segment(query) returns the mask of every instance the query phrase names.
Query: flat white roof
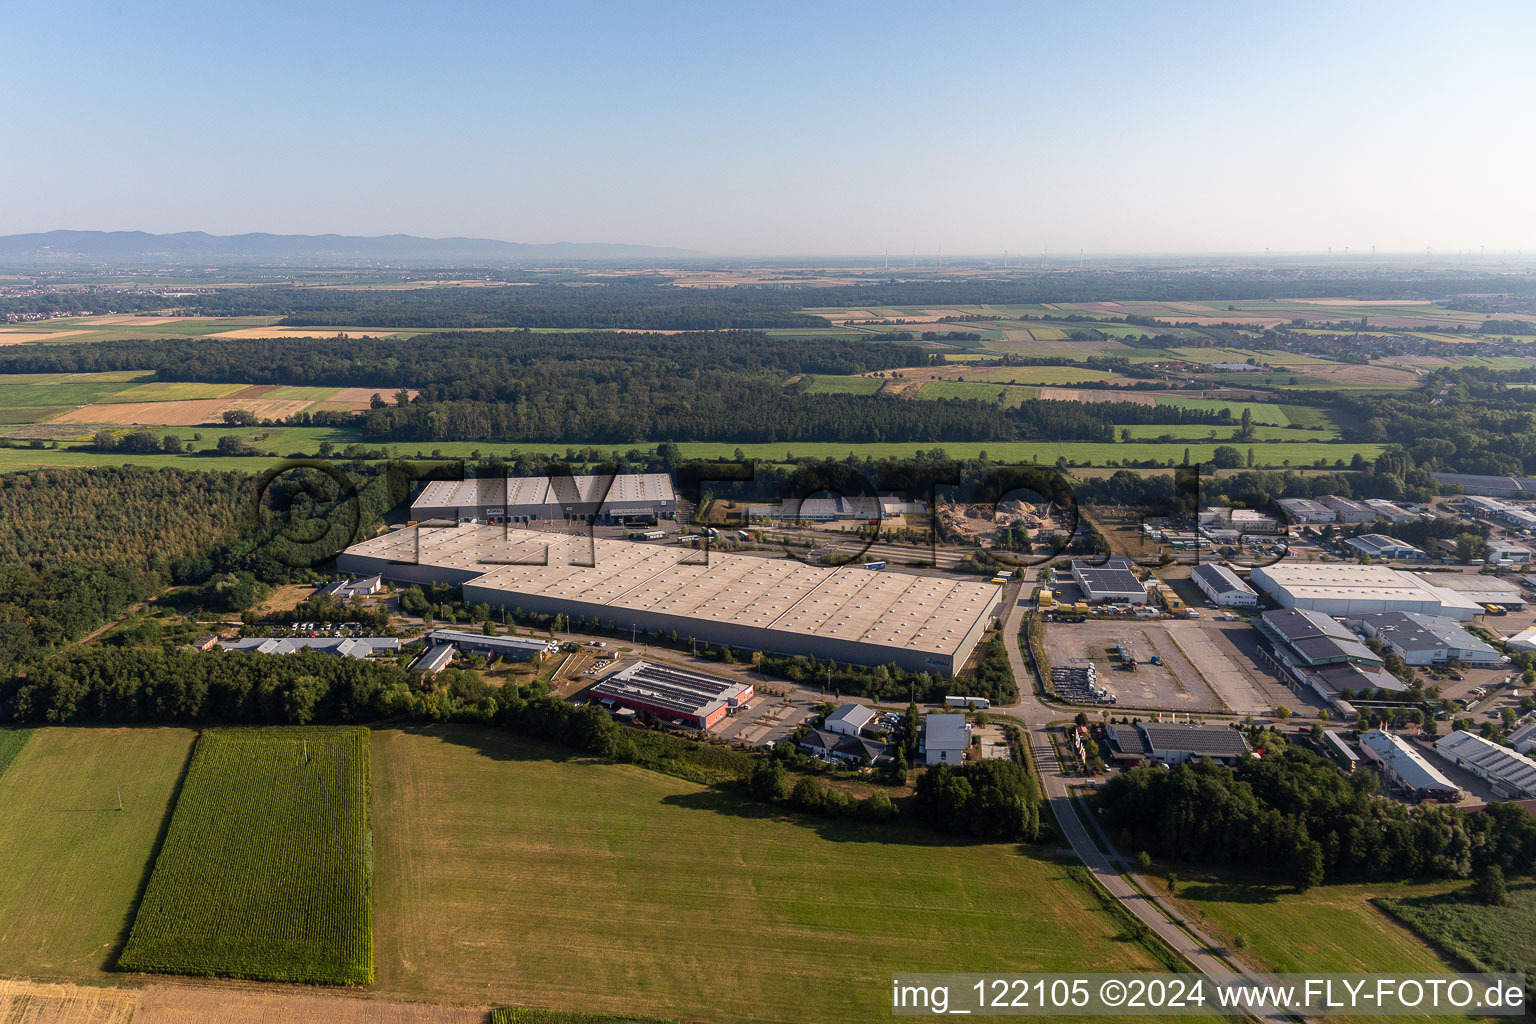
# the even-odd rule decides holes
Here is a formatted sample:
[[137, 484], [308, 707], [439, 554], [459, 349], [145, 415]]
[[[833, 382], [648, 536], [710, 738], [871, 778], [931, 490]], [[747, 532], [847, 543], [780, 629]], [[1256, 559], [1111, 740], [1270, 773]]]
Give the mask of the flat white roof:
[[569, 504], [601, 502], [605, 505], [650, 504], [675, 501], [675, 493], [670, 476], [664, 473], [642, 474], [551, 476], [474, 479], [459, 481], [429, 481], [412, 504], [413, 508], [459, 508], [474, 507], [497, 508], [538, 505], [561, 506]]
[[344, 554], [475, 573], [465, 587], [565, 600], [699, 620], [709, 620], [953, 656], [978, 622], [991, 616], [999, 600], [996, 586], [941, 577], [870, 571], [857, 567], [821, 568], [791, 560], [711, 553], [706, 566], [703, 552], [681, 546], [649, 544], [489, 525], [456, 524], [442, 527], [407, 527], [349, 547]]

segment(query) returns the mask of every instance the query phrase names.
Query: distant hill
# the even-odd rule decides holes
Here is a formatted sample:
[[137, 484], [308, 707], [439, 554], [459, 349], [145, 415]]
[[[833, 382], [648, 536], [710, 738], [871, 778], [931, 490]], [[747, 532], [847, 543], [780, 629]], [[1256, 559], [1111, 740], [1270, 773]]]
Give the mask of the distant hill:
[[601, 243], [528, 244], [480, 238], [428, 238], [399, 234], [380, 236], [246, 234], [221, 236], [198, 232], [157, 234], [135, 231], [58, 231], [0, 236], [0, 262], [32, 264], [62, 262], [100, 264], [342, 262], [419, 263], [660, 260], [701, 256], [694, 251], [650, 246]]

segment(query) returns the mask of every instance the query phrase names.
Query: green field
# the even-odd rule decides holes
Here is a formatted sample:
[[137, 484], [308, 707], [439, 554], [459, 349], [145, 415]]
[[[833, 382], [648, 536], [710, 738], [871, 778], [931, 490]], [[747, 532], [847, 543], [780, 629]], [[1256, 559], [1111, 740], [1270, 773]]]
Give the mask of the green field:
[[812, 378], [805, 388], [807, 394], [844, 394], [869, 395], [878, 392], [885, 383], [883, 379], [861, 376], [817, 375]]
[[983, 452], [996, 461], [1053, 465], [1059, 456], [1080, 465], [1107, 465], [1109, 461], [1171, 460], [1181, 464], [1186, 447], [1193, 462], [1208, 461], [1219, 444], [1237, 447], [1244, 453], [1252, 446], [1258, 466], [1311, 466], [1319, 457], [1331, 464], [1340, 458], [1347, 464], [1356, 452], [1373, 461], [1384, 448], [1382, 444], [1310, 442], [1257, 442], [1250, 445], [1218, 440], [1213, 442], [1163, 444], [1135, 441], [1130, 443], [1029, 441], [1021, 442], [889, 443], [846, 444], [834, 442], [739, 444], [698, 442], [679, 443], [684, 458], [712, 459], [731, 456], [739, 448], [747, 458], [775, 461], [806, 457], [842, 459], [850, 456], [876, 458], [912, 457], [916, 452], [942, 449], [954, 458], [977, 458]]
[[1378, 901], [1386, 910], [1405, 922], [1426, 939], [1478, 971], [1522, 973], [1526, 975], [1528, 986], [1536, 984], [1536, 881], [1508, 883], [1509, 903], [1501, 907], [1486, 906], [1465, 891], [1466, 885], [1451, 891], [1393, 895]]
[[1053, 860], [1011, 844], [983, 844], [895, 826], [788, 817], [726, 793], [629, 766], [595, 763], [497, 730], [445, 726], [429, 730], [377, 730], [373, 737], [377, 849], [376, 912], [379, 991], [420, 1000], [479, 1000], [576, 1010], [736, 1022], [865, 1021], [887, 1016], [891, 971], [1157, 970], [1144, 947], [1119, 937], [1120, 925]]
[[1239, 421], [1245, 409], [1251, 412], [1254, 423], [1284, 426], [1293, 424], [1286, 411], [1291, 407], [1268, 403], [1213, 399], [1172, 397], [1158, 396], [1157, 405], [1208, 411], [1230, 410], [1233, 422]]
[[166, 838], [118, 965], [126, 970], [333, 984], [365, 984], [373, 980], [368, 731], [361, 728], [213, 728], [201, 734]]
[[[336, 387], [282, 386], [262, 397], [269, 399], [300, 399], [312, 401], [327, 401], [333, 398], [340, 389]], [[381, 396], [387, 397], [389, 392], [385, 389], [380, 389]]]
[[97, 379], [91, 374], [78, 374], [42, 383], [0, 384], [0, 408], [17, 408], [33, 406], [70, 406], [98, 402], [133, 386], [131, 382]]
[[[46, 980], [97, 980], [111, 967], [126, 933], [160, 835], [166, 822], [196, 733], [189, 729], [119, 727], [115, 728], [43, 728], [35, 731], [0, 778], [0, 974]], [[13, 744], [18, 733], [7, 729], [1, 742]]]
[[[1189, 439], [1193, 441], [1206, 441], [1214, 430], [1218, 439], [1232, 438], [1237, 425], [1180, 424], [1132, 424], [1115, 427], [1117, 438], [1123, 430], [1129, 430], [1133, 440], [1152, 440], [1167, 434], [1177, 439]], [[1322, 430], [1302, 429], [1296, 426], [1254, 425], [1254, 441], [1290, 441], [1305, 442], [1338, 441], [1338, 430], [1332, 427]], [[1287, 407], [1288, 414], [1295, 407]]]
[[1032, 385], [1056, 386], [1063, 385], [1086, 384], [1108, 379], [1116, 375], [1106, 371], [1070, 366], [1003, 366], [980, 369], [966, 374], [965, 380]]
[[0, 776], [3, 776], [27, 742], [31, 735], [31, 730], [10, 728], [2, 728], [0, 732]]
[[175, 401], [193, 399], [214, 399], [226, 397], [246, 389], [249, 385], [244, 384], [152, 381], [133, 386], [102, 399], [106, 404]]

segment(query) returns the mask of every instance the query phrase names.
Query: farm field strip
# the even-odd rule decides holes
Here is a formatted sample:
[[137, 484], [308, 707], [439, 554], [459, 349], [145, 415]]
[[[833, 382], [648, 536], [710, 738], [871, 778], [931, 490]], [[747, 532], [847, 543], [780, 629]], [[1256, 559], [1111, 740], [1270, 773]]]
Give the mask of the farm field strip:
[[371, 898], [372, 838], [369, 828], [369, 755], [367, 730], [356, 727], [209, 728], [200, 737], [163, 846], [118, 965], [127, 970], [331, 984], [366, 984], [374, 978]]
[[112, 967], [176, 793], [196, 733], [191, 729], [147, 727], [36, 728], [0, 777], [0, 935], [0, 976], [22, 976], [43, 980], [100, 979]]

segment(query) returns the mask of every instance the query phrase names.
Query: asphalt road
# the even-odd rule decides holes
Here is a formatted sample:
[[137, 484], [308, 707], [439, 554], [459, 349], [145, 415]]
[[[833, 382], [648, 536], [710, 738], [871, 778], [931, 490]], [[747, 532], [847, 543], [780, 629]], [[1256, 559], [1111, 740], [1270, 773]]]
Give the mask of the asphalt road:
[[[1003, 628], [1009, 662], [1022, 694], [1019, 705], [992, 708], [990, 713], [1010, 715], [1023, 723], [1049, 803], [1061, 833], [1102, 886], [1178, 954], [1215, 983], [1230, 983], [1240, 978], [1221, 957], [1230, 955], [1180, 916], [1145, 880], [1127, 872], [1135, 886], [1096, 844], [1074, 808], [1070, 782], [1061, 769], [1050, 742], [1049, 723], [1062, 715], [1036, 699], [1031, 674], [1016, 641], [1026, 607], [1010, 586], [1010, 605]], [[1266, 1020], [1281, 1021], [1299, 1019], [1269, 1005], [1253, 1012]], [[1105, 847], [1114, 850], [1105, 838]]]

